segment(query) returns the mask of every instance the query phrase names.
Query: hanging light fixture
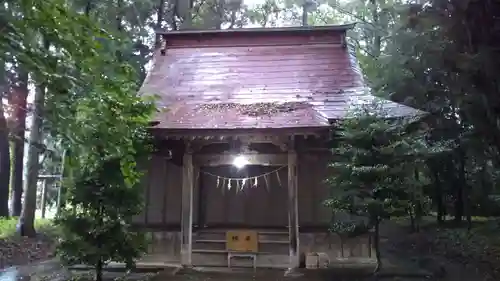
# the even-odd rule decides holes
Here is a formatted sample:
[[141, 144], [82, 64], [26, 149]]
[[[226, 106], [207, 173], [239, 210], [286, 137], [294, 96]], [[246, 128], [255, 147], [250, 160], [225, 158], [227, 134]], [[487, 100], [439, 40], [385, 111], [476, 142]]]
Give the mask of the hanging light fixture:
[[234, 165], [237, 169], [241, 169], [250, 164], [249, 160], [243, 155], [237, 155], [233, 160], [233, 167]]
[[239, 170], [250, 164], [250, 162], [247, 156], [250, 151], [247, 143], [243, 143], [240, 147], [238, 153], [234, 158], [233, 161], [232, 165], [238, 169]]

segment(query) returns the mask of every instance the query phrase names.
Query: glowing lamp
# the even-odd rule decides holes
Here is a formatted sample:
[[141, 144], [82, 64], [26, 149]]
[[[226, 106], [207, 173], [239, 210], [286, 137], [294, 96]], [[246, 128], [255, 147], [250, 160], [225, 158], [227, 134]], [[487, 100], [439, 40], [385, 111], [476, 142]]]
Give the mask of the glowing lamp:
[[250, 163], [246, 157], [242, 155], [239, 155], [235, 157], [233, 161], [233, 167], [234, 165], [237, 169], [241, 169], [245, 167], [245, 166], [250, 164]]

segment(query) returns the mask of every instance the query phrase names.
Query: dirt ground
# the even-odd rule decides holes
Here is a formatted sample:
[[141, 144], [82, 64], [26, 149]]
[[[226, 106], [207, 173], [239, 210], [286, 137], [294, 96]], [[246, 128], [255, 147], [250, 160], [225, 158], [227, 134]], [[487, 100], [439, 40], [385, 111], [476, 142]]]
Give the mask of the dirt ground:
[[159, 281], [208, 281], [212, 280], [217, 281], [232, 281], [236, 280], [241, 281], [253, 281], [257, 280], [262, 281], [279, 281], [283, 280], [294, 281], [352, 281], [371, 280], [404, 281], [409, 280], [416, 281], [431, 280], [426, 278], [410, 278], [383, 276], [375, 277], [364, 274], [360, 274], [359, 270], [329, 270], [325, 271], [321, 270], [310, 271], [299, 276], [285, 277], [283, 270], [258, 270], [257, 272], [233, 273], [200, 272], [196, 273], [186, 273], [178, 274], [173, 276], [168, 273], [162, 273], [150, 280]]
[[[106, 281], [116, 280], [143, 281], [147, 280], [160, 281], [231, 281], [235, 280], [246, 281], [276, 281], [281, 280], [312, 281], [345, 281], [368, 280], [409, 281], [437, 280], [448, 281], [482, 281], [499, 280], [498, 275], [490, 266], [484, 266], [473, 257], [461, 253], [463, 245], [442, 245], [436, 249], [436, 237], [436, 228], [411, 234], [408, 228], [398, 223], [390, 222], [383, 225], [381, 229], [381, 240], [382, 256], [385, 262], [402, 269], [397, 274], [385, 272], [375, 277], [368, 271], [357, 269], [337, 269], [306, 271], [300, 277], [284, 277], [284, 270], [268, 270], [260, 269], [255, 274], [252, 270], [230, 273], [189, 271], [172, 275], [172, 269], [155, 274], [149, 273], [133, 273], [125, 277], [123, 272], [105, 273]], [[39, 241], [22, 241], [26, 244], [16, 241], [3, 249], [13, 249], [0, 254], [3, 259], [3, 266], [8, 266], [12, 264], [20, 264], [44, 258], [48, 248]], [[35, 272], [42, 271], [48, 276], [54, 272], [59, 275], [61, 268], [52, 270], [50, 268], [55, 266], [50, 264], [45, 266], [38, 266], [42, 269], [36, 269], [36, 263], [22, 268], [28, 268], [27, 273], [12, 267], [10, 271], [0, 271], [0, 280], [5, 281], [24, 280], [22, 281], [49, 280], [68, 281], [63, 278], [37, 279]], [[432, 279], [421, 274], [411, 274], [420, 271], [425, 271], [432, 275]], [[75, 273], [81, 277], [73, 280], [92, 280], [80, 273]], [[24, 253], [17, 258], [12, 258], [17, 251]], [[500, 259], [499, 255], [490, 258], [491, 260]]]
[[0, 239], [0, 269], [18, 265], [23, 265], [51, 258], [53, 256], [54, 246], [51, 240], [46, 238], [47, 237], [39, 236], [41, 237], [33, 238], [15, 237], [7, 239]]
[[[476, 258], [468, 253], [459, 250], [462, 246], [451, 243], [444, 245], [439, 245], [441, 241], [436, 240], [436, 233], [437, 229], [433, 228], [424, 229], [417, 233], [410, 233], [409, 228], [403, 225], [392, 222], [387, 222], [381, 229], [381, 243], [382, 255], [393, 262], [408, 267], [419, 268], [431, 272], [436, 280], [451, 281], [488, 281], [499, 280], [497, 274], [489, 268], [478, 263]], [[467, 243], [470, 241], [462, 241]]]

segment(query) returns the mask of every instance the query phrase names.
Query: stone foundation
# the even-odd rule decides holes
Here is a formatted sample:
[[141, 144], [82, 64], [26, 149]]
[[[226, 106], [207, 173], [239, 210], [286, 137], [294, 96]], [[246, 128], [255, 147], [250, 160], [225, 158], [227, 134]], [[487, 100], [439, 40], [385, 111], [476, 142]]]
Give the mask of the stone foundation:
[[358, 258], [371, 258], [374, 252], [368, 235], [365, 235], [353, 238], [345, 239], [343, 242], [338, 235], [330, 233], [300, 233], [300, 252], [304, 254], [313, 252], [320, 253], [326, 253], [331, 260], [335, 259]]

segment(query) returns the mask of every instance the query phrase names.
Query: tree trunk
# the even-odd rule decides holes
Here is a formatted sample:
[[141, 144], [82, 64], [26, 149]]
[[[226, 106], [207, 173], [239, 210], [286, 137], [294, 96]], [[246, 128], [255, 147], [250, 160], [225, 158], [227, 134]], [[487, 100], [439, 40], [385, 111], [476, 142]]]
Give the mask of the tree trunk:
[[415, 215], [413, 210], [413, 206], [411, 207], [409, 207], [407, 212], [409, 216], [410, 220], [410, 228], [411, 232], [415, 232], [416, 230], [416, 222]]
[[463, 187], [460, 183], [460, 185], [458, 185], [455, 192], [456, 196], [454, 203], [454, 222], [458, 224], [461, 223], [464, 215], [464, 208], [463, 204], [464, 200], [463, 199]]
[[438, 225], [442, 225], [444, 222], [446, 215], [446, 208], [445, 208], [443, 200], [441, 187], [439, 183], [436, 185], [439, 187], [434, 187], [435, 189], [435, 200], [437, 212], [437, 221]]
[[344, 251], [344, 247], [345, 241], [344, 237], [341, 236], [340, 239], [341, 255], [341, 256], [343, 259], [345, 255]]
[[304, 0], [303, 6], [302, 9], [302, 26], [308, 26], [308, 12], [310, 4], [311, 3], [307, 0]]
[[11, 189], [12, 187], [11, 200], [11, 215], [16, 217], [20, 216], [22, 208], [23, 181], [24, 159], [25, 136], [26, 126], [27, 103], [28, 91], [28, 74], [22, 66], [18, 69], [19, 77], [19, 85], [14, 88], [15, 90], [10, 97], [14, 110], [14, 119], [15, 117], [14, 130], [13, 151]]
[[[34, 100], [33, 119], [28, 150], [27, 169], [24, 193], [25, 193], [24, 203], [18, 225], [18, 232], [23, 236], [34, 237], [36, 233], [34, 225], [36, 206], [37, 186], [38, 176], [40, 165], [39, 160], [39, 156], [43, 146], [42, 142], [43, 138], [42, 128], [43, 124], [43, 115], [46, 87], [44, 82], [37, 81], [37, 83]], [[47, 50], [50, 47], [48, 42], [43, 43]]]
[[122, 17], [123, 11], [123, 0], [117, 0], [116, 9], [116, 27], [118, 31], [118, 32], [122, 32]]
[[372, 17], [373, 19], [373, 35], [372, 56], [376, 58], [380, 57], [381, 49], [381, 37], [379, 29], [381, 28], [379, 22], [379, 14], [378, 9], [377, 0], [370, 0]]
[[[458, 175], [454, 176], [455, 199], [454, 204], [454, 222], [458, 224], [461, 223], [464, 215], [464, 190], [465, 181], [464, 183], [465, 177], [465, 169], [462, 169], [460, 150], [462, 148], [459, 148], [458, 154], [458, 162], [459, 166], [457, 171]], [[456, 166], [452, 163], [451, 167], [456, 168]]]
[[99, 259], [97, 263], [95, 268], [96, 272], [96, 281], [102, 281], [103, 279], [103, 263], [102, 259]]
[[472, 220], [471, 215], [472, 217], [471, 211], [472, 213], [471, 207], [469, 187], [467, 182], [466, 173], [466, 157], [464, 149], [461, 147], [459, 147], [458, 155], [459, 157], [459, 178], [459, 182], [462, 186], [461, 190], [462, 192], [463, 207], [467, 222], [467, 226], [469, 230], [471, 229], [472, 225]]
[[93, 3], [93, 1], [91, 0], [87, 0], [87, 2], [85, 6], [84, 14], [88, 17], [89, 16], [92, 9]]
[[[117, 0], [116, 7], [116, 24], [117, 32], [120, 34], [122, 31], [122, 12], [123, 0]], [[122, 62], [123, 60], [122, 52], [120, 48], [119, 47], [116, 51], [116, 55], [117, 59], [118, 62]]]
[[[8, 131], [7, 121], [4, 112], [4, 108], [3, 99], [0, 99], [0, 217], [8, 217], [9, 213], [9, 197], [10, 167], [10, 149], [8, 135], [9, 129]], [[3, 62], [0, 66], [1, 67], [0, 72], [0, 93], [2, 97], [8, 90], [5, 72], [5, 65]]]
[[442, 225], [444, 221], [445, 215], [445, 209], [443, 197], [443, 193], [440, 181], [439, 173], [435, 165], [436, 164], [431, 161], [427, 161], [426, 163], [429, 170], [433, 188], [433, 192], [434, 190], [432, 201], [436, 209], [437, 214], [436, 218], [438, 225]]
[[422, 207], [422, 203], [423, 202], [419, 201], [415, 208], [415, 227], [414, 231], [419, 233], [422, 220], [422, 212], [423, 214]]
[[0, 217], [9, 217], [9, 195], [10, 169], [10, 149], [8, 135], [8, 131], [7, 122], [4, 113], [4, 107], [3, 102], [0, 98]]
[[[423, 191], [421, 186], [417, 186], [418, 190], [414, 190], [414, 218], [414, 222], [413, 231], [418, 232], [419, 232], [422, 218]], [[420, 176], [419, 169], [415, 166], [414, 173], [415, 181], [420, 183]], [[415, 194], [417, 194], [416, 198], [415, 200]]]
[[[180, 5], [180, 2], [185, 1], [181, 9], [181, 13], [182, 17], [183, 20], [179, 29], [186, 30], [192, 29], [192, 16], [193, 0], [178, 0], [176, 5]], [[218, 0], [216, 5], [220, 5]]]
[[[225, 11], [225, 7], [223, 2], [219, 2], [216, 4], [215, 13], [215, 21], [212, 27], [218, 30], [222, 29], [222, 25], [224, 20]], [[192, 5], [190, 9], [191, 11], [192, 7]]]
[[231, 10], [230, 17], [230, 24], [228, 28], [229, 29], [233, 29], [235, 27], [237, 16], [237, 12], [238, 11], [234, 10], [232, 12]]
[[380, 225], [380, 221], [378, 218], [375, 222], [374, 228], [374, 248], [376, 256], [376, 261], [377, 263], [374, 273], [378, 273], [382, 268], [382, 263], [380, 247], [380, 228], [379, 230]]
[[[157, 31], [163, 30], [162, 29], [163, 19], [165, 4], [165, 0], [159, 0], [157, 14], [156, 23], [156, 27]], [[156, 33], [155, 46], [156, 50], [158, 48], [160, 48], [161, 38], [161, 34], [157, 33]]]
[[73, 174], [71, 162], [71, 150], [65, 149], [62, 156], [62, 162], [61, 164], [62, 168], [60, 173], [61, 177], [60, 182], [58, 190], [56, 210], [56, 215], [60, 214], [61, 210], [65, 208], [65, 204], [67, 195], [67, 189], [66, 187], [71, 185], [73, 181]]

